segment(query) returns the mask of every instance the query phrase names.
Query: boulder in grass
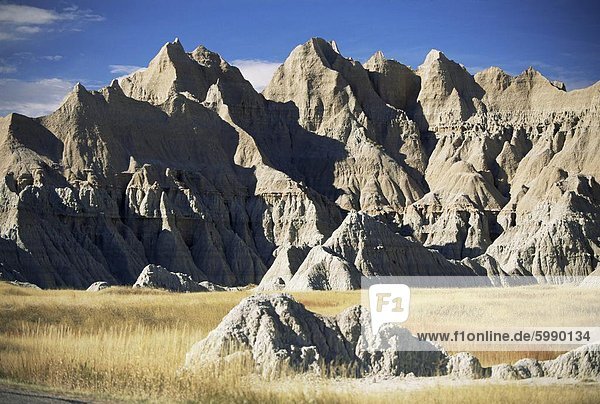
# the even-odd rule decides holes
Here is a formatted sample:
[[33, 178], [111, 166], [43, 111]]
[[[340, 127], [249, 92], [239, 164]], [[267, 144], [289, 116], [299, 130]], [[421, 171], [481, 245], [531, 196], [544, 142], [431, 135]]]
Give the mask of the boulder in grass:
[[10, 281], [9, 283], [15, 286], [17, 286], [27, 288], [36, 289], [40, 290], [42, 289], [38, 286], [32, 283], [27, 282], [15, 281]]
[[87, 290], [87, 291], [92, 292], [96, 292], [110, 287], [110, 284], [106, 282], [102, 281], [97, 281], [99, 282], [95, 282], [88, 287]]
[[478, 379], [486, 377], [486, 369], [482, 367], [478, 358], [468, 352], [460, 352], [449, 357], [447, 367], [447, 373], [454, 377], [464, 379]]
[[149, 264], [143, 269], [132, 288], [146, 288], [163, 289], [175, 292], [203, 292], [208, 290], [193, 279], [187, 274], [170, 272], [165, 268], [159, 265]]

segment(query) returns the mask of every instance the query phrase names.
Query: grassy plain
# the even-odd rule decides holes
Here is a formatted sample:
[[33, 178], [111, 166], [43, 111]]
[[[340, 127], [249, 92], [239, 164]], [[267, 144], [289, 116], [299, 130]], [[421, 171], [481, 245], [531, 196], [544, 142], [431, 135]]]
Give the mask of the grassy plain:
[[[560, 396], [562, 402], [600, 402], [600, 388], [594, 383], [564, 384], [560, 385], [498, 384], [431, 385], [412, 388], [398, 386], [402, 393], [388, 387], [379, 391], [361, 387], [360, 383], [346, 385], [338, 380], [291, 378], [287, 380], [261, 380], [256, 376], [244, 377], [244, 369], [231, 369], [226, 372], [215, 369], [208, 369], [193, 376], [178, 371], [189, 348], [216, 326], [227, 312], [251, 291], [181, 294], [125, 288], [112, 288], [97, 292], [66, 290], [36, 290], [0, 283], [0, 379], [89, 395], [110, 400], [143, 401], [262, 402], [479, 402], [491, 400], [498, 402], [547, 402]], [[486, 325], [492, 313], [508, 321], [515, 316], [511, 308], [516, 303], [526, 312], [518, 316], [527, 323], [525, 316], [540, 316], [533, 303], [538, 301], [554, 309], [548, 311], [548, 316], [559, 321], [569, 311], [569, 320], [578, 322], [573, 313], [580, 313], [582, 321], [600, 310], [600, 302], [583, 292], [574, 293], [564, 288], [493, 289], [481, 297], [481, 290], [423, 290], [415, 294], [411, 307], [421, 307], [410, 321], [426, 321], [433, 316], [444, 315], [450, 302], [479, 319], [478, 323]], [[360, 292], [307, 292], [294, 294], [308, 309], [327, 315], [337, 314], [345, 308], [360, 302]], [[547, 359], [558, 355], [551, 352], [480, 352], [479, 356], [484, 365], [513, 361], [526, 356]]]

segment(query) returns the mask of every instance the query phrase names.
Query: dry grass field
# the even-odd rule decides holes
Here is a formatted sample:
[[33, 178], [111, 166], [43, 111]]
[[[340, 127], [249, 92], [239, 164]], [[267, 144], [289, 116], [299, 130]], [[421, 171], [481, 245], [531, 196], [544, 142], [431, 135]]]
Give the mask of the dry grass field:
[[[251, 291], [180, 294], [157, 291], [143, 291], [126, 288], [112, 288], [95, 293], [69, 290], [34, 290], [0, 283], [0, 379], [89, 395], [110, 400], [142, 401], [261, 402], [451, 402], [513, 401], [546, 402], [560, 397], [562, 402], [600, 402], [600, 390], [595, 383], [552, 385], [514, 384], [441, 385], [404, 389], [401, 395], [388, 388], [373, 394], [373, 390], [342, 388], [337, 380], [294, 378], [287, 380], [261, 380], [256, 376], [243, 377], [244, 369], [209, 369], [194, 375], [178, 373], [188, 349], [217, 325], [225, 314]], [[488, 290], [484, 299], [479, 290], [424, 290], [415, 295], [411, 307], [422, 307], [410, 321], [425, 321], [433, 315], [444, 314], [449, 301], [463, 306], [465, 312], [477, 316], [484, 325], [492, 312], [512, 319], [511, 306], [516, 303], [539, 318], [539, 309], [535, 312], [533, 302], [541, 302], [548, 307], [548, 318], [563, 318], [566, 311], [571, 311], [570, 321], [577, 321], [572, 311], [581, 313], [581, 320], [598, 311], [600, 304], [585, 292], [579, 294], [556, 288], [522, 288]], [[308, 292], [293, 294], [311, 310], [328, 315], [336, 314], [347, 307], [360, 302], [360, 292]], [[526, 356], [544, 359], [555, 357], [557, 353], [535, 352], [480, 352], [483, 365], [512, 361]]]

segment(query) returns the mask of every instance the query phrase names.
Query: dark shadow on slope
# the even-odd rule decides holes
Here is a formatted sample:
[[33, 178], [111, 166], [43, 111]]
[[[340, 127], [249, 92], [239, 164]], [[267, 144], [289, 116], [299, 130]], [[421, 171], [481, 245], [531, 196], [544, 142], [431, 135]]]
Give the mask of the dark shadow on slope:
[[13, 113], [10, 119], [9, 132], [12, 137], [25, 147], [44, 157], [57, 162], [62, 158], [63, 150], [63, 143], [50, 131], [33, 119], [19, 114]]

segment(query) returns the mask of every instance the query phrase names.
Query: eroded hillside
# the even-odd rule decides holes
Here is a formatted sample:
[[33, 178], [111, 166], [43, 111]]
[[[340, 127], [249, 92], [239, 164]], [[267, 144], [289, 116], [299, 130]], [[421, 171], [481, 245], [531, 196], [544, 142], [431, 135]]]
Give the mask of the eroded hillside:
[[495, 66], [473, 76], [462, 66], [433, 49], [416, 71], [377, 52], [364, 65], [341, 55], [335, 44], [316, 37], [295, 48], [260, 95], [235, 67], [202, 46], [187, 54], [179, 41], [165, 44], [147, 68], [93, 92], [78, 84], [55, 113], [36, 119], [14, 114], [0, 119], [0, 206], [0, 277], [33, 282], [43, 287], [85, 287], [98, 280], [130, 285], [149, 262], [203, 280], [229, 286], [261, 283], [262, 288], [356, 288], [361, 275], [528, 274], [555, 281], [588, 274], [597, 268], [600, 255], [600, 108], [600, 82], [583, 90], [569, 91], [530, 68], [514, 78]]

